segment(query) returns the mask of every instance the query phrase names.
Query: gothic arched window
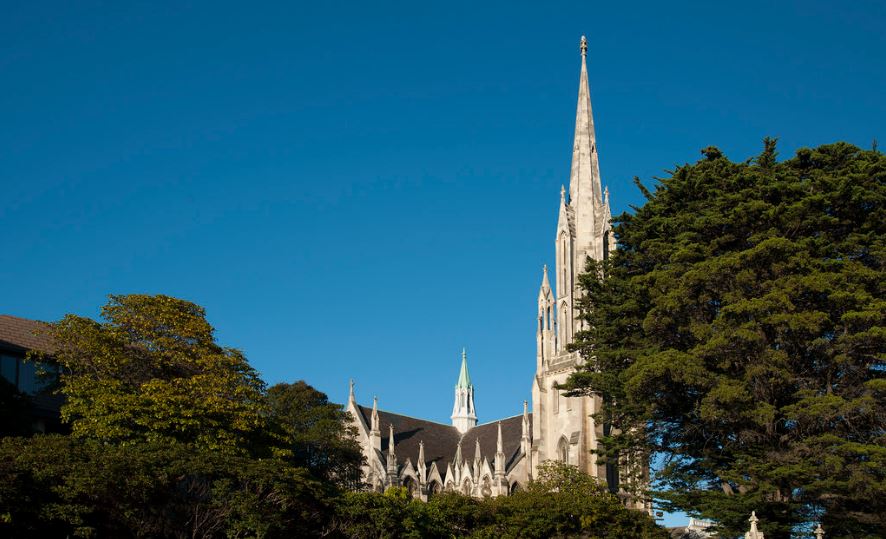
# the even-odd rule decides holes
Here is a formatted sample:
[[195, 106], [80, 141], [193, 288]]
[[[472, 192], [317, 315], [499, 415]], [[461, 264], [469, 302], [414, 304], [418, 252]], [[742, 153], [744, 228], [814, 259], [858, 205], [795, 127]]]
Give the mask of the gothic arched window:
[[428, 486], [427, 493], [428, 499], [439, 494], [442, 490], [440, 483], [436, 481], [431, 481]]
[[558, 460], [564, 463], [568, 463], [569, 451], [569, 446], [568, 442], [565, 437], [561, 437], [560, 442], [559, 440], [557, 451], [558, 455]]
[[410, 497], [415, 497], [416, 493], [416, 484], [412, 477], [406, 477], [403, 482], [403, 485], [408, 491]]

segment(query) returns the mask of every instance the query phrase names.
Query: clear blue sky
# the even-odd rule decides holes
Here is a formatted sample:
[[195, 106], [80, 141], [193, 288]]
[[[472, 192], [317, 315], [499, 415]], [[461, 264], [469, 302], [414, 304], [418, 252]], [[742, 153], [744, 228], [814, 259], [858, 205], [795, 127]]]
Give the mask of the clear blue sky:
[[636, 175], [648, 182], [676, 164], [696, 160], [702, 147], [716, 144], [735, 160], [757, 154], [764, 136], [779, 136], [783, 157], [800, 147], [843, 140], [868, 148], [876, 136], [885, 142], [886, 10], [881, 2], [594, 2], [543, 4], [536, 2], [281, 2], [277, 4], [205, 2], [85, 2], [7, 2], [0, 20], [0, 312], [50, 321], [71, 312], [94, 317], [108, 293], [166, 293], [204, 305], [222, 343], [241, 348], [268, 383], [305, 379], [340, 402], [346, 398], [348, 377], [356, 378], [358, 398], [365, 404], [378, 394], [382, 408], [447, 422], [462, 348], [466, 346], [481, 421], [517, 414], [528, 397], [535, 358], [534, 311], [542, 264], [551, 262], [560, 184], [568, 181], [582, 34], [589, 36], [589, 69], [602, 172], [617, 212], [642, 202], [630, 179]]

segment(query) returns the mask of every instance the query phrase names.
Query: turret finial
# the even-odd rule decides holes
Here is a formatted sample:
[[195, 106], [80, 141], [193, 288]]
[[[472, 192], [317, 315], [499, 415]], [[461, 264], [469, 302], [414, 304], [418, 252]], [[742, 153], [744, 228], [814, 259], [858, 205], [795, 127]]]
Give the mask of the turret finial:
[[349, 384], [349, 401], [355, 401], [355, 384], [353, 378], [351, 378]]
[[580, 45], [581, 55], [586, 57], [588, 48], [587, 44], [587, 40], [586, 37], [583, 35], [581, 36]]
[[561, 204], [565, 203], [565, 192], [566, 194], [565, 186], [563, 185], [561, 185], [561, 189], [560, 193], [561, 197]]

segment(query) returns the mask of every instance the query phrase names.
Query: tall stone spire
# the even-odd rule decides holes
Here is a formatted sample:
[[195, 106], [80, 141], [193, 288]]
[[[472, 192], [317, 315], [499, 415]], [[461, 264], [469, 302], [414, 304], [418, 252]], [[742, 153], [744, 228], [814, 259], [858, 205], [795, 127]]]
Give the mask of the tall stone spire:
[[599, 259], [601, 255], [597, 253], [593, 240], [602, 224], [603, 219], [602, 212], [603, 199], [589, 86], [586, 60], [587, 54], [587, 40], [583, 35], [580, 42], [581, 56], [581, 68], [570, 179], [570, 204], [575, 212], [576, 258], [576, 270], [582, 273], [586, 256]]
[[474, 389], [468, 373], [466, 358], [466, 350], [463, 348], [461, 366], [459, 375], [455, 389], [455, 399], [452, 416], [452, 424], [463, 434], [475, 426], [477, 422], [477, 418], [474, 406]]

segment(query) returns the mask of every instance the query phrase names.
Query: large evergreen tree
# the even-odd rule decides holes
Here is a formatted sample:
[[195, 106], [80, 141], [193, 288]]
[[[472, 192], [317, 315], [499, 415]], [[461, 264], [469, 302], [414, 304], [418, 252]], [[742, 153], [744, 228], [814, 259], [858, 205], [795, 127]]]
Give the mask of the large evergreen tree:
[[665, 507], [717, 519], [727, 536], [745, 529], [747, 515], [754, 509], [766, 525], [766, 537], [784, 537], [810, 521], [821, 519], [830, 537], [886, 536], [886, 294], [886, 156], [842, 143], [801, 150], [790, 160], [777, 162], [774, 140], [766, 139], [763, 153], [748, 162], [733, 163], [715, 148], [705, 149], [702, 161], [677, 168], [651, 192], [637, 182], [648, 201], [633, 213], [619, 216], [614, 230], [620, 247], [607, 264], [590, 264], [580, 283], [585, 292], [580, 308], [588, 330], [578, 334], [575, 347], [588, 359], [587, 368], [572, 377], [568, 386], [578, 393], [599, 392], [606, 403], [598, 419], [611, 426], [600, 458], [629, 461], [650, 455], [662, 465], [654, 484]]

